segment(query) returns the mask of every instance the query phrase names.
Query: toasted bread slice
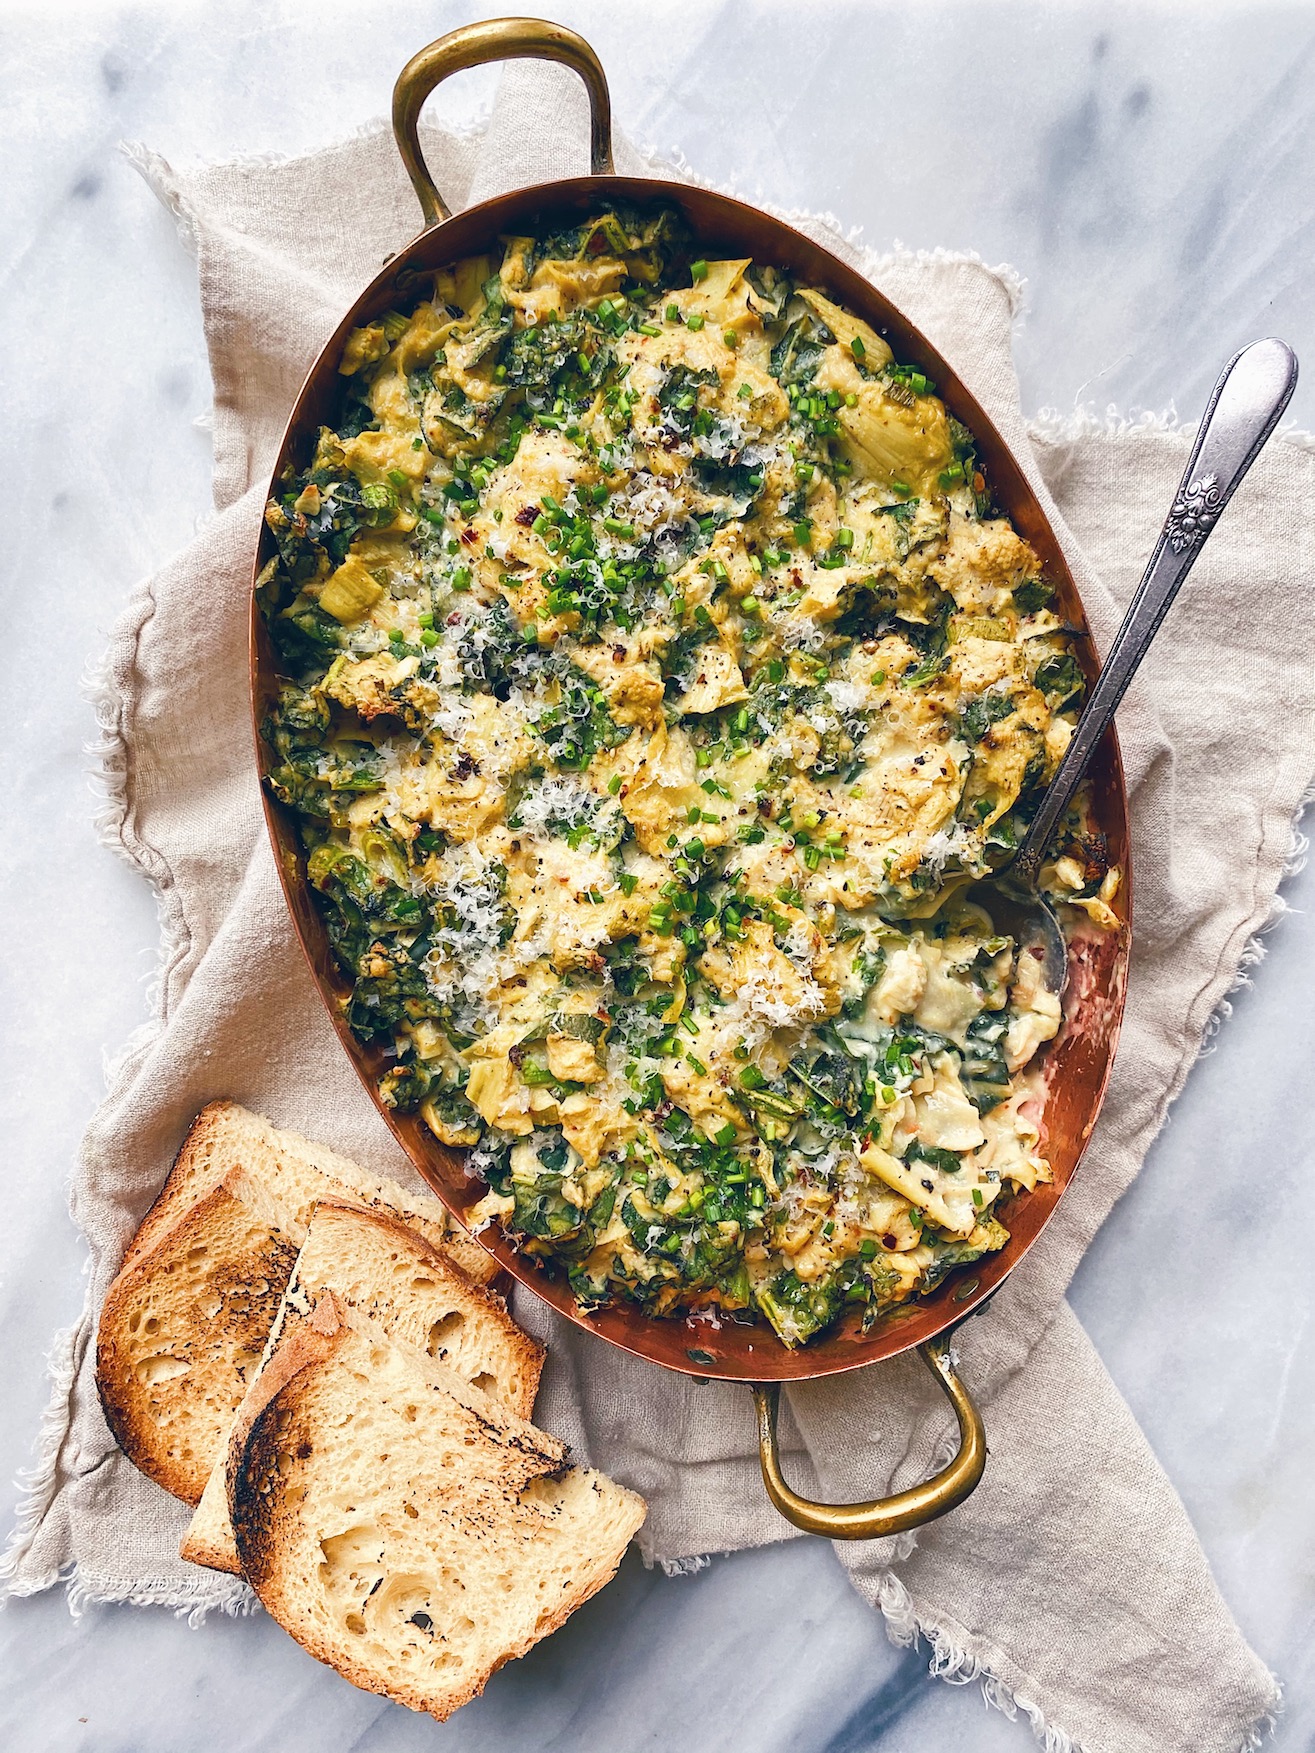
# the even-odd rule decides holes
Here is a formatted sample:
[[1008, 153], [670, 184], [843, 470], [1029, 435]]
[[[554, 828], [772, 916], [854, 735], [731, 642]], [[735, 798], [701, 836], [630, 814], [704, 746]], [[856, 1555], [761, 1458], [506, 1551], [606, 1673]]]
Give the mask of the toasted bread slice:
[[425, 1196], [413, 1197], [395, 1183], [373, 1179], [344, 1158], [289, 1133], [281, 1133], [234, 1103], [207, 1107], [194, 1124], [161, 1193], [145, 1219], [102, 1308], [97, 1343], [97, 1386], [110, 1428], [130, 1460], [169, 1492], [196, 1506], [211, 1472], [222, 1459], [228, 1429], [264, 1350], [309, 1220], [321, 1200], [357, 1201], [389, 1222], [401, 1220], [448, 1261], [451, 1275], [475, 1290], [459, 1268], [467, 1260], [484, 1280], [497, 1265], [477, 1244], [450, 1236], [445, 1209]]
[[173, 1495], [195, 1504], [222, 1449], [234, 1412], [260, 1360], [298, 1252], [291, 1221], [254, 1178], [235, 1168], [186, 1210], [176, 1224], [113, 1281], [101, 1313], [97, 1343], [97, 1386], [110, 1430], [133, 1463]]
[[481, 1691], [493, 1671], [553, 1631], [611, 1577], [646, 1511], [641, 1499], [594, 1472], [564, 1468], [565, 1448], [428, 1358], [325, 1296], [308, 1319], [292, 1318], [241, 1415], [229, 1450], [228, 1495], [243, 1570], [267, 1610], [311, 1653], [355, 1684], [442, 1719]]
[[[440, 1252], [406, 1226], [382, 1213], [324, 1200], [316, 1208], [289, 1285], [285, 1304], [305, 1312], [324, 1290], [332, 1290], [344, 1304], [379, 1322], [386, 1333], [412, 1344], [525, 1419], [531, 1416], [544, 1350], [514, 1324], [499, 1297], [465, 1279]], [[224, 1457], [221, 1449], [179, 1551], [189, 1562], [236, 1573], [241, 1570], [228, 1512]], [[280, 1333], [282, 1317], [273, 1329], [268, 1356]]]
[[498, 1272], [498, 1262], [451, 1220], [442, 1204], [427, 1194], [412, 1194], [392, 1180], [370, 1176], [350, 1160], [294, 1132], [275, 1129], [267, 1120], [230, 1101], [208, 1105], [196, 1118], [159, 1195], [146, 1214], [123, 1260], [124, 1269], [134, 1264], [187, 1209], [222, 1180], [231, 1168], [242, 1168], [268, 1186], [274, 1198], [304, 1230], [319, 1198], [334, 1197], [384, 1210], [401, 1219], [435, 1245], [443, 1247], [470, 1278], [487, 1284]]

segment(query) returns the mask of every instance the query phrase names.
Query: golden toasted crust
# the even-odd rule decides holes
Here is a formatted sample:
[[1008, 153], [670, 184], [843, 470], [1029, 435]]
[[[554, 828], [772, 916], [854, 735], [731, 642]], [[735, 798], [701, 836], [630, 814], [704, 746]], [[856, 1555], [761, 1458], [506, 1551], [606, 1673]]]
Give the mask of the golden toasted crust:
[[113, 1281], [101, 1312], [97, 1341], [96, 1383], [108, 1425], [121, 1447], [137, 1467], [174, 1495], [195, 1505], [223, 1445], [228, 1426], [259, 1360], [297, 1256], [297, 1246], [259, 1195], [237, 1175], [206, 1193]]
[[444, 1207], [428, 1194], [413, 1194], [391, 1179], [371, 1176], [345, 1157], [292, 1131], [275, 1129], [266, 1119], [228, 1100], [210, 1104], [197, 1115], [157, 1198], [147, 1212], [123, 1259], [124, 1270], [141, 1258], [197, 1199], [237, 1166], [269, 1184], [290, 1215], [303, 1229], [318, 1197], [338, 1197], [392, 1213], [448, 1254], [466, 1275], [479, 1283], [489, 1283], [499, 1272], [498, 1262], [449, 1216]]
[[[399, 1218], [377, 1208], [365, 1208], [346, 1200], [324, 1200], [316, 1210], [331, 1225], [337, 1214], [345, 1214], [349, 1225], [368, 1225], [391, 1250], [415, 1267], [427, 1269], [444, 1282], [471, 1322], [495, 1331], [500, 1344], [509, 1355], [509, 1381], [498, 1385], [476, 1376], [473, 1382], [518, 1416], [527, 1420], [531, 1417], [547, 1349], [513, 1322], [503, 1297], [483, 1283], [474, 1281], [453, 1262], [450, 1243], [438, 1249]], [[319, 1274], [324, 1283], [308, 1281], [300, 1267], [293, 1278], [298, 1288], [312, 1298], [325, 1289], [341, 1293], [346, 1288], [325, 1271]], [[436, 1362], [461, 1370], [439, 1338], [431, 1337], [423, 1347]], [[374, 1312], [353, 1296], [344, 1299], [367, 1314]], [[384, 1326], [391, 1331], [392, 1324], [385, 1315]]]
[[194, 1119], [160, 1192], [146, 1213], [124, 1256], [120, 1271], [126, 1271], [153, 1247], [167, 1229], [173, 1226], [195, 1202], [222, 1180], [226, 1170], [234, 1165], [233, 1153], [224, 1149], [233, 1132], [233, 1114], [244, 1112], [232, 1102], [218, 1102], [207, 1105]]
[[[319, 1201], [290, 1282], [280, 1322], [286, 1328], [288, 1304], [305, 1309], [323, 1292], [332, 1292], [346, 1306], [375, 1321], [391, 1336], [404, 1339], [492, 1396], [521, 1418], [530, 1418], [545, 1354], [543, 1347], [516, 1326], [496, 1292], [472, 1283], [453, 1265], [445, 1249], [437, 1249], [402, 1222], [382, 1211], [339, 1200]], [[179, 1549], [187, 1561], [235, 1574], [241, 1567], [228, 1513], [224, 1476], [230, 1445], [227, 1441]], [[280, 1323], [275, 1323], [274, 1343], [282, 1337]], [[259, 1374], [247, 1397], [258, 1391]]]

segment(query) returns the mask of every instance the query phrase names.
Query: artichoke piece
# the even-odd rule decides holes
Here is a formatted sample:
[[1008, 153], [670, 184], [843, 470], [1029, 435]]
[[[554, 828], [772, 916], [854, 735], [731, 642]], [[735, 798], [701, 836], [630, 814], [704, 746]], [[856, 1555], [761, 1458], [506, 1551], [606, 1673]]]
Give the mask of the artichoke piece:
[[918, 1288], [920, 1296], [928, 1294], [956, 1267], [973, 1263], [987, 1254], [1002, 1249], [1009, 1241], [1009, 1232], [996, 1218], [988, 1217], [976, 1225], [969, 1236], [961, 1240], [927, 1239], [934, 1256], [926, 1267]]
[[784, 316], [785, 310], [793, 291], [792, 283], [786, 275], [773, 267], [754, 264], [746, 270], [745, 277], [749, 288], [748, 303], [765, 324], [779, 322]]
[[492, 272], [492, 261], [487, 255], [464, 259], [439, 271], [436, 277], [435, 302], [445, 306], [454, 314], [459, 311], [466, 316], [475, 315], [484, 303], [484, 288]]
[[383, 588], [374, 578], [358, 557], [350, 555], [330, 577], [322, 590], [319, 601], [320, 608], [344, 624], [361, 619], [384, 594]]
[[377, 324], [372, 324], [353, 331], [348, 337], [338, 369], [342, 376], [352, 376], [364, 367], [377, 362], [385, 356], [389, 348], [389, 339], [383, 327]]
[[793, 1270], [787, 1270], [768, 1285], [760, 1285], [755, 1291], [755, 1301], [783, 1343], [790, 1349], [803, 1344], [835, 1319], [845, 1300], [845, 1292], [838, 1273], [817, 1281], [801, 1281]]
[[[740, 283], [751, 262], [751, 257], [710, 261], [706, 264], [702, 279], [696, 282], [686, 301], [690, 308], [709, 311], [720, 310], [737, 290], [744, 296]], [[729, 317], [732, 313], [727, 309], [724, 313]]]
[[844, 402], [836, 411], [836, 418], [865, 474], [929, 499], [939, 491], [940, 477], [953, 459], [948, 424], [943, 405], [934, 396], [915, 397], [910, 407], [888, 394], [886, 386], [879, 380], [863, 382], [850, 392], [857, 398], [853, 408]]
[[483, 1130], [480, 1118], [470, 1106], [461, 1091], [444, 1089], [437, 1095], [420, 1104], [421, 1117], [440, 1142], [456, 1148], [470, 1147], [478, 1142]]
[[789, 1075], [804, 1087], [818, 1102], [852, 1116], [858, 1112], [863, 1094], [863, 1074], [861, 1065], [845, 1049], [838, 1036], [828, 1039], [823, 1037], [809, 1054], [791, 1063], [788, 1068]]
[[[813, 289], [800, 289], [799, 297], [824, 324], [838, 342], [872, 371], [876, 371], [893, 360], [891, 348], [867, 323], [851, 315]], [[857, 338], [858, 348], [853, 345]]]

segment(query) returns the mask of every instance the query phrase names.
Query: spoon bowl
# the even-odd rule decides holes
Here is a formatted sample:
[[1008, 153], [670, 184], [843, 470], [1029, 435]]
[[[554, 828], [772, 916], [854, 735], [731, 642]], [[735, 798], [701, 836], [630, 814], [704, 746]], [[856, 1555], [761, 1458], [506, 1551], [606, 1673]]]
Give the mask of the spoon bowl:
[[1285, 342], [1271, 338], [1249, 344], [1227, 364], [1214, 387], [1183, 476], [1148, 564], [1094, 686], [1071, 741], [1016, 853], [990, 879], [966, 891], [1019, 946], [1039, 953], [1049, 990], [1062, 997], [1068, 978], [1068, 949], [1055, 909], [1039, 888], [1039, 873], [1055, 833], [1157, 631], [1222, 512], [1281, 418], [1297, 382], [1297, 360]]

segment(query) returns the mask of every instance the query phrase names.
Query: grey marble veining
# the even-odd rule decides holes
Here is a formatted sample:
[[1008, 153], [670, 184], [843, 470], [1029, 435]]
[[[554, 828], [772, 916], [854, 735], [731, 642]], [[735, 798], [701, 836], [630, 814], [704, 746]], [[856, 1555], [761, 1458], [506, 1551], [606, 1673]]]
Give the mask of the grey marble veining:
[[[155, 942], [154, 906], [139, 879], [96, 844], [86, 748], [95, 726], [78, 684], [133, 583], [189, 538], [208, 505], [207, 375], [194, 272], [165, 214], [113, 148], [125, 136], [177, 157], [305, 150], [380, 114], [405, 56], [470, 12], [445, 0], [363, 8], [335, 0], [231, 0], [222, 8], [144, 0], [136, 6], [0, 6], [0, 264], [5, 519], [3, 689], [4, 1026], [0, 1516], [7, 1518], [45, 1399], [42, 1352], [81, 1301], [81, 1251], [63, 1187], [111, 1052], [144, 1017]], [[1315, 206], [1315, 7], [1299, 5], [995, 4], [579, 2], [548, 9], [593, 39], [610, 73], [618, 118], [632, 135], [781, 206], [829, 209], [878, 244], [963, 248], [1015, 264], [1029, 284], [1018, 349], [1025, 407], [1199, 410], [1220, 361], [1256, 333], [1279, 332], [1311, 363], [1291, 412], [1315, 427], [1315, 313], [1308, 294]], [[1002, 1753], [1030, 1745], [1028, 1728], [986, 1710], [978, 1690], [928, 1683], [924, 1656], [893, 1649], [822, 1543], [796, 1540], [671, 1580], [628, 1561], [620, 1580], [443, 1730], [354, 1690], [314, 1664], [262, 1616], [189, 1628], [162, 1612], [96, 1609], [73, 1621], [57, 1594], [11, 1606], [0, 1619], [0, 1746], [94, 1753], [274, 1753], [490, 1749], [762, 1749], [766, 1753]], [[1306, 1242], [1315, 1100], [1310, 1073], [1315, 871], [1293, 878], [1287, 915], [1129, 1194], [1090, 1250], [1073, 1301], [1191, 1511], [1224, 1592], [1251, 1640], [1289, 1687], [1280, 1753], [1315, 1745], [1315, 1522], [1306, 1481], [1315, 1444], [1315, 1295]], [[468, 120], [492, 93], [492, 74], [468, 74], [435, 102], [446, 117]]]

